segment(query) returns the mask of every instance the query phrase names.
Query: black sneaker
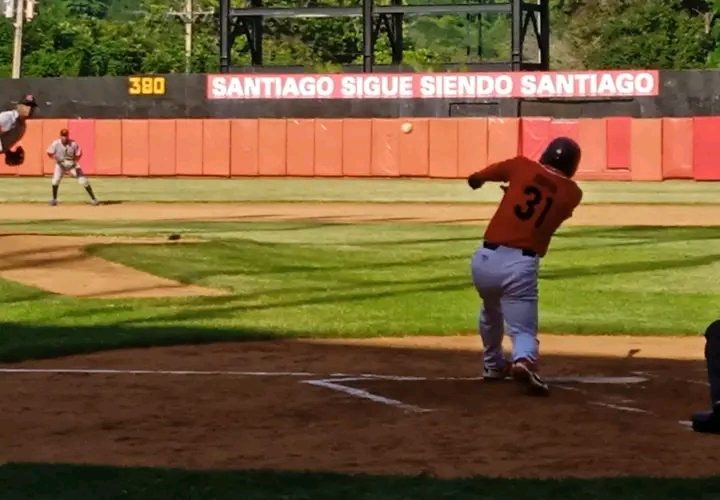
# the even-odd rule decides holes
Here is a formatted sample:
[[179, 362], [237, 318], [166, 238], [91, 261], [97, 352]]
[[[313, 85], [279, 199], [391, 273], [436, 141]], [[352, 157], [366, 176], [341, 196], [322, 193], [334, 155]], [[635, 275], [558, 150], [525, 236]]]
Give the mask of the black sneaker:
[[702, 412], [695, 413], [692, 417], [692, 427], [695, 432], [704, 433], [720, 434], [720, 402], [716, 402], [711, 410]]
[[537, 396], [550, 396], [550, 391], [548, 385], [544, 382], [537, 372], [533, 363], [524, 359], [520, 359], [513, 363], [512, 370], [512, 376], [516, 381], [525, 386], [529, 394]]

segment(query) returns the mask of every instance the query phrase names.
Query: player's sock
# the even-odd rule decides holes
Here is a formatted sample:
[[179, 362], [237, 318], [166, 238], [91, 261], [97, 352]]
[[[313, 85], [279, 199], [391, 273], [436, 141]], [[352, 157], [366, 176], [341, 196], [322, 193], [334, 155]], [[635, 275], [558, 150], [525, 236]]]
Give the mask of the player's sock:
[[52, 188], [52, 198], [53, 200], [57, 200], [57, 197], [59, 186], [53, 185]]
[[94, 200], [96, 199], [91, 186], [89, 185], [85, 187], [86, 190], [90, 196], [92, 200]]

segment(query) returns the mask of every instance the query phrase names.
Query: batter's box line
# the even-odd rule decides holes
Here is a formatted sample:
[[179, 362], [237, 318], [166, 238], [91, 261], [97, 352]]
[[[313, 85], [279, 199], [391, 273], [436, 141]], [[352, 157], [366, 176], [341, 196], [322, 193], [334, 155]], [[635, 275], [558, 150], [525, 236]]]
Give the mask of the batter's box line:
[[372, 393], [366, 390], [356, 388], [340, 384], [338, 381], [353, 381], [368, 380], [365, 378], [344, 378], [341, 379], [307, 380], [300, 382], [307, 384], [324, 388], [344, 393], [357, 398], [365, 399], [397, 408], [408, 412], [417, 413], [425, 413], [435, 411], [435, 410], [421, 407], [405, 403], [401, 401]]
[[[636, 413], [649, 414], [653, 415], [654, 413], [639, 408], [602, 401], [589, 401], [588, 404], [612, 409], [625, 412]], [[576, 392], [589, 396], [588, 391], [575, 387], [571, 387], [559, 384], [554, 387], [561, 390]], [[630, 400], [629, 400], [623, 402], [633, 402], [635, 401]]]
[[[408, 412], [419, 413], [433, 412], [437, 410], [424, 408], [376, 394], [366, 390], [344, 385], [340, 382], [353, 382], [373, 380], [412, 381], [457, 380], [482, 380], [482, 377], [446, 377], [436, 378], [366, 374], [355, 376], [347, 376], [347, 374], [334, 374], [336, 377], [318, 380], [305, 380], [300, 382], [344, 393], [353, 397], [364, 399], [398, 408]], [[620, 384], [624, 385], [645, 382], [647, 378], [637, 377], [556, 377], [547, 380], [555, 383]], [[642, 409], [594, 401], [589, 403], [621, 411], [640, 413], [651, 413]], [[573, 389], [585, 394], [587, 392], [580, 389]], [[572, 388], [557, 386], [563, 389], [572, 390]]]

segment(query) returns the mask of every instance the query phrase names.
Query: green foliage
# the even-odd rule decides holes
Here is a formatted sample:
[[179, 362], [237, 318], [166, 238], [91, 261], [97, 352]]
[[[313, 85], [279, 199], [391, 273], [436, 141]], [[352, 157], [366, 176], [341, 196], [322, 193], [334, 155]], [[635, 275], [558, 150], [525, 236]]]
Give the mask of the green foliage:
[[107, 2], [102, 0], [68, 0], [66, 5], [70, 14], [74, 16], [84, 16], [96, 18], [105, 18], [107, 14], [109, 6]]
[[[182, 0], [42, 0], [37, 16], [25, 27], [23, 50], [23, 76], [91, 76], [181, 72], [185, 70], [184, 27], [180, 18], [168, 13], [182, 10]], [[720, 30], [716, 22], [720, 9], [720, 0], [551, 0], [552, 38], [552, 62], [555, 67], [576, 68], [658, 68], [669, 69], [715, 67], [720, 63]], [[510, 59], [510, 21], [507, 15], [487, 14], [481, 17], [456, 15], [406, 17], [404, 25], [404, 63], [418, 69], [435, 69], [446, 63], [466, 64]], [[264, 24], [264, 60], [266, 65], [299, 65], [315, 71], [335, 71], [343, 66], [362, 63], [362, 24], [359, 18], [308, 18], [302, 19], [265, 19]], [[216, 72], [219, 59], [217, 25], [213, 16], [205, 16], [193, 25], [192, 72]], [[9, 76], [14, 30], [10, 20], [1, 19], [0, 27], [0, 76]], [[382, 26], [376, 43], [375, 56], [377, 63], [392, 63], [392, 53], [386, 27]], [[233, 62], [238, 65], [250, 64], [251, 56], [245, 36], [239, 35], [233, 47]], [[194, 0], [194, 10], [213, 10], [217, 8], [217, 0]], [[328, 5], [357, 5], [352, 0], [325, 0]], [[298, 5], [296, 0], [276, 0], [269, 5], [286, 6]], [[534, 43], [530, 34], [527, 39], [528, 54], [533, 51]], [[430, 3], [430, 0], [417, 0], [409, 3]]]
[[[37, 16], [25, 26], [23, 44], [23, 76], [32, 77], [128, 75], [142, 73], [171, 73], [184, 71], [185, 66], [184, 41], [184, 28], [179, 19], [167, 15], [171, 8], [178, 7], [165, 0], [154, 1], [128, 0], [113, 3], [108, 0], [47, 0], [42, 2]], [[195, 25], [194, 41], [193, 70], [203, 72], [215, 70], [218, 58], [215, 27], [211, 21]], [[0, 26], [0, 46], [7, 48], [0, 52], [0, 75], [9, 76], [12, 46], [12, 24], [4, 19]], [[196, 1], [196, 9], [213, 7]]]
[[684, 9], [679, 0], [609, 0], [602, 2], [579, 2], [575, 0], [559, 1], [557, 5], [566, 22], [565, 39], [580, 56], [585, 66], [595, 68], [644, 68], [675, 69], [703, 67], [713, 44], [710, 36], [705, 34], [703, 20], [695, 11]]

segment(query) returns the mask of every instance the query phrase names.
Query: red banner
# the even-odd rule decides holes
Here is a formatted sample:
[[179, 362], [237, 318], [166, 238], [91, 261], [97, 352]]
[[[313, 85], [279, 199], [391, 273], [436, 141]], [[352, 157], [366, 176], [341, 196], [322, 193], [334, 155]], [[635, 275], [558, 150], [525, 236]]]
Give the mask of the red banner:
[[207, 76], [207, 98], [212, 100], [221, 99], [367, 99], [493, 98], [614, 97], [656, 96], [659, 91], [659, 71], [642, 71], [521, 72], [493, 73], [456, 73], [340, 74], [212, 74]]

